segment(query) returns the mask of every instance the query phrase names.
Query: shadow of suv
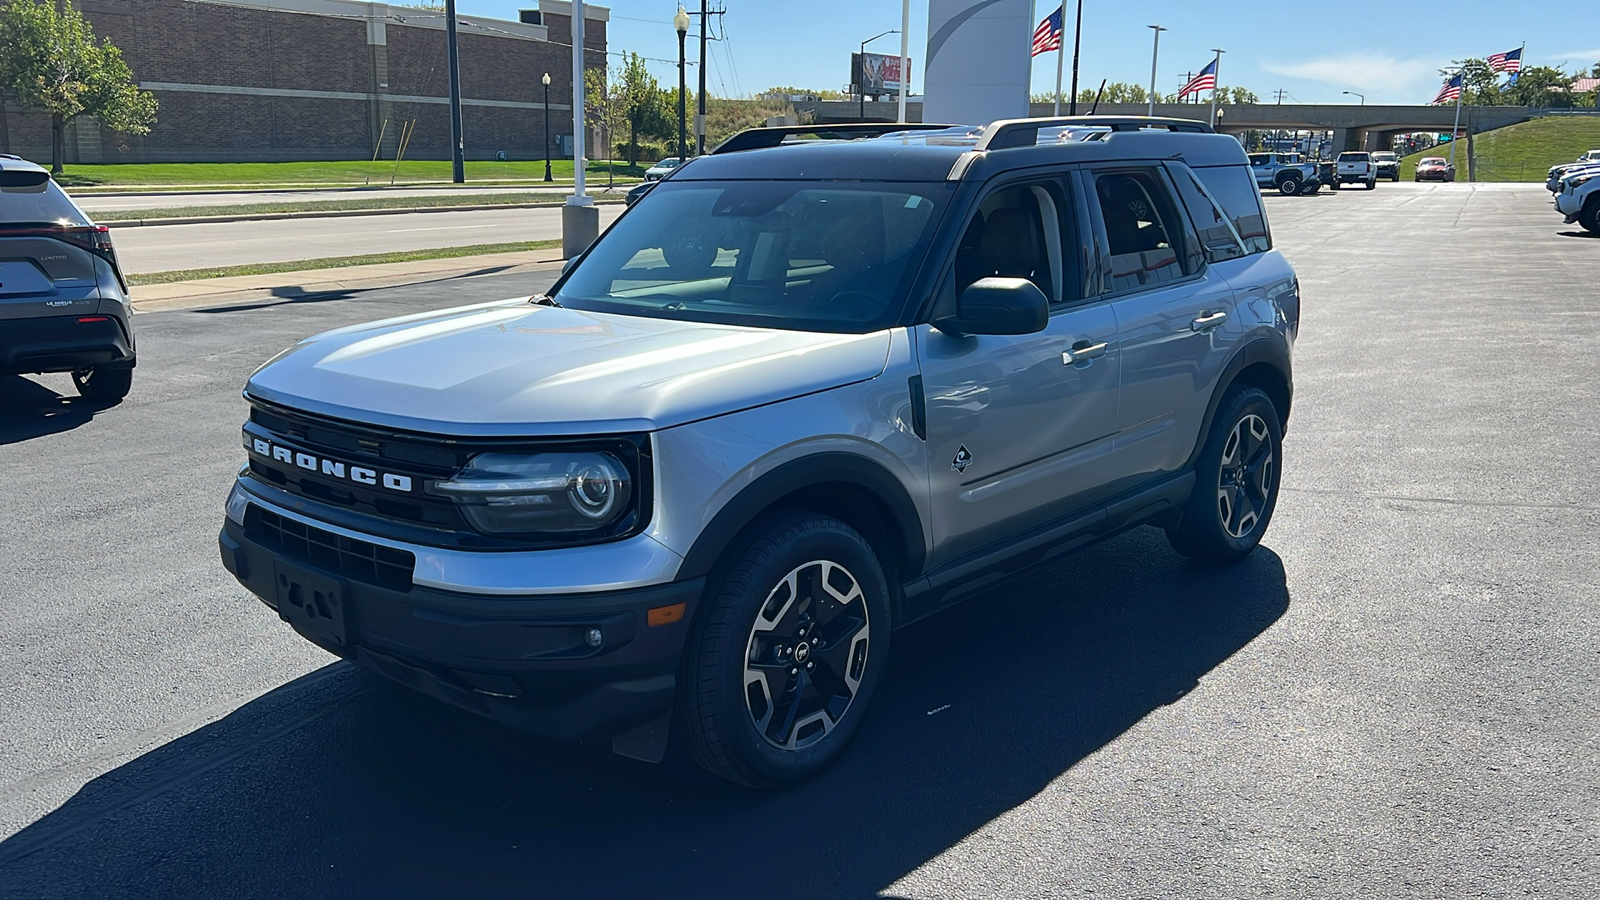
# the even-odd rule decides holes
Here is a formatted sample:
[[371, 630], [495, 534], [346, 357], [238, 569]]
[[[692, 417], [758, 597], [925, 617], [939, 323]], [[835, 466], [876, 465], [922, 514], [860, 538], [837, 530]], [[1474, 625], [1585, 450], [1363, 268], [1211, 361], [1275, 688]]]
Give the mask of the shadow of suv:
[[14, 156], [0, 154], [0, 375], [70, 371], [80, 395], [95, 400], [118, 400], [129, 392], [136, 358], [129, 297], [107, 227], [95, 225], [57, 185], [45, 169]]
[[243, 441], [248, 461], [228, 499], [220, 542], [223, 565], [309, 641], [418, 691], [550, 737], [609, 740], [620, 754], [659, 761], [671, 739], [705, 769], [748, 786], [774, 788], [813, 775], [844, 751], [884, 676], [893, 629], [1066, 552], [1143, 523], [1160, 526], [1178, 551], [1209, 564], [1239, 560], [1255, 550], [1275, 510], [1292, 386], [1290, 358], [1300, 314], [1299, 282], [1272, 240], [1248, 160], [1238, 141], [1191, 120], [1097, 117], [996, 122], [988, 126], [810, 126], [748, 130], [661, 180], [573, 263], [547, 294], [345, 328], [306, 340], [251, 376]]

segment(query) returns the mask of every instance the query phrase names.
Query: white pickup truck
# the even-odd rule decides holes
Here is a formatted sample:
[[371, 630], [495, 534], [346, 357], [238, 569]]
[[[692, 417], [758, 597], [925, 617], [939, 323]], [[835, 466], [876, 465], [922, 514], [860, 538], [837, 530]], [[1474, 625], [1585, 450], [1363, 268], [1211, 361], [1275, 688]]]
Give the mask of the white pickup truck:
[[1368, 152], [1362, 151], [1340, 152], [1335, 164], [1331, 187], [1336, 191], [1344, 183], [1363, 183], [1368, 191], [1375, 188], [1377, 177], [1377, 169]]

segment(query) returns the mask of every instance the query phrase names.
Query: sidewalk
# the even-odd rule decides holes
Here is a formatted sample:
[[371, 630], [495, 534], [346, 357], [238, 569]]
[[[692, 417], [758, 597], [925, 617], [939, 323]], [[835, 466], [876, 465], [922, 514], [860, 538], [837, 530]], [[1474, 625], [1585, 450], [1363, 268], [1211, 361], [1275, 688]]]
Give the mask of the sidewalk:
[[263, 301], [291, 299], [330, 292], [363, 290], [427, 282], [480, 273], [535, 272], [561, 266], [560, 249], [550, 249], [362, 266], [353, 266], [273, 274], [203, 279], [133, 287], [132, 291], [134, 312], [143, 313], [236, 305]]

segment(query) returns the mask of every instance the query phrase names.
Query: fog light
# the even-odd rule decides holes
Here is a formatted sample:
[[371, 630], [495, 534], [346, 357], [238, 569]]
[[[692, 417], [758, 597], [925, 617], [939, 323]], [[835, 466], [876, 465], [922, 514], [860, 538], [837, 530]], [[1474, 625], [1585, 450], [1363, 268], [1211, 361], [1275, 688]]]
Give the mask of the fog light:
[[602, 644], [603, 638], [602, 632], [600, 628], [596, 627], [588, 629], [585, 635], [585, 641], [591, 647], [597, 648]]
[[239, 485], [235, 483], [226, 502], [226, 516], [229, 520], [242, 527], [244, 523], [245, 515], [249, 504], [248, 497]]

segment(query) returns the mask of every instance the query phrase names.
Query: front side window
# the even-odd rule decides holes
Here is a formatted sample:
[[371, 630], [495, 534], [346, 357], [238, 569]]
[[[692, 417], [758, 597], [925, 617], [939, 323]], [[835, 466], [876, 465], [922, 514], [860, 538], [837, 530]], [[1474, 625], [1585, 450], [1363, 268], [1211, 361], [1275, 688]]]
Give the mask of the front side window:
[[1053, 181], [1034, 184], [1012, 185], [996, 190], [983, 199], [964, 231], [954, 259], [954, 286], [956, 295], [978, 279], [993, 276], [1025, 278], [1033, 282], [1052, 304], [1077, 299], [1080, 292], [1076, 275], [1064, 273], [1063, 268], [1074, 254], [1063, 253], [1063, 245], [1072, 240], [1064, 229], [1071, 212], [1058, 183]]
[[553, 299], [563, 306], [591, 311], [724, 324], [847, 333], [866, 333], [892, 325], [952, 188], [946, 184], [770, 181], [684, 182], [665, 180], [606, 232], [559, 287]]
[[1167, 191], [1152, 170], [1101, 172], [1095, 176], [1095, 188], [1109, 244], [1111, 291], [1115, 292], [1155, 286], [1187, 276], [1178, 243], [1181, 230]]

